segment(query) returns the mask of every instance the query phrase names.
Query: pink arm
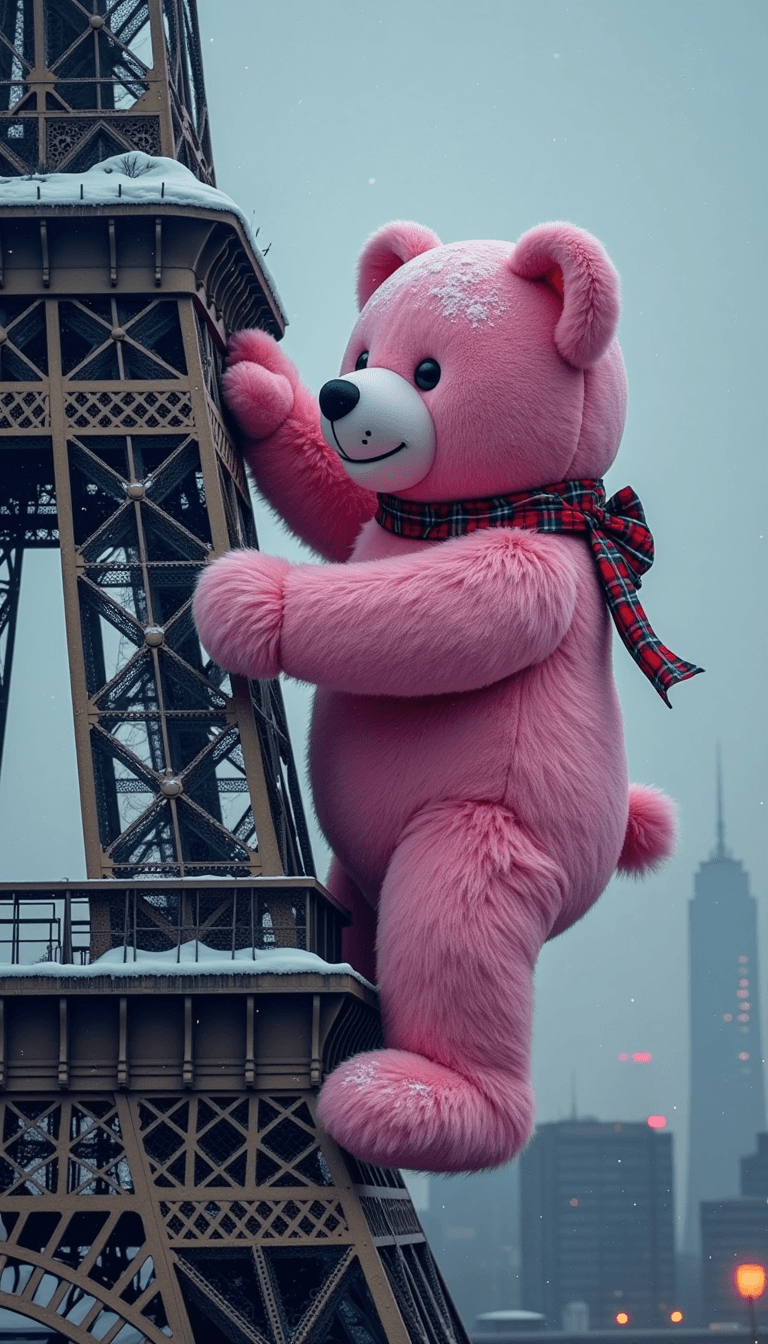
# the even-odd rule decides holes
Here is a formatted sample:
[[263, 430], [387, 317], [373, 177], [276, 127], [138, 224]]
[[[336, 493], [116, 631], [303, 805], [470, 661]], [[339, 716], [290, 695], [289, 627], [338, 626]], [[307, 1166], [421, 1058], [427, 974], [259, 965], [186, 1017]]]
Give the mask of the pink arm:
[[251, 551], [234, 552], [214, 562], [202, 577], [195, 604], [200, 637], [212, 656], [226, 668], [251, 677], [270, 677], [282, 670], [299, 680], [360, 694], [412, 696], [466, 691], [490, 684], [545, 659], [560, 643], [570, 624], [576, 597], [576, 576], [566, 552], [534, 532], [498, 529], [446, 542], [429, 550], [379, 561], [327, 566], [295, 565]]
[[361, 527], [375, 513], [376, 496], [352, 481], [321, 436], [317, 401], [301, 383], [294, 367], [266, 332], [242, 331], [231, 339], [223, 386], [225, 398], [245, 436], [244, 455], [259, 490], [294, 533], [327, 559], [341, 561], [347, 559]]

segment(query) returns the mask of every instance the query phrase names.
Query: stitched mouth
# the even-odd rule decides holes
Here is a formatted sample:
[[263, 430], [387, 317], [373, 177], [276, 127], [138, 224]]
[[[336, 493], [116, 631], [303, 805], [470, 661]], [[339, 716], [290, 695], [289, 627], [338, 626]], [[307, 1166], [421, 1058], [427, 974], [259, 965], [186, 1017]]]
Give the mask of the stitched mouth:
[[364, 465], [381, 461], [389, 458], [408, 446], [403, 441], [395, 448], [386, 452], [373, 457], [359, 458], [351, 457], [342, 447], [339, 442], [335, 432], [335, 424], [331, 421], [331, 426], [335, 443], [342, 458], [346, 461], [360, 465]]

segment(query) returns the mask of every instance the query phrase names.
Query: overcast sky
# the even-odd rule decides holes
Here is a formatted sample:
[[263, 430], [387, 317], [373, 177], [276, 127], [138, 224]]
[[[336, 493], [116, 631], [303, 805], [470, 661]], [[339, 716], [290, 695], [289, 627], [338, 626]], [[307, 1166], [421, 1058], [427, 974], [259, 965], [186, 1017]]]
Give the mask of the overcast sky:
[[[603, 240], [623, 279], [621, 339], [630, 381], [629, 416], [622, 449], [607, 481], [610, 492], [629, 482], [641, 496], [657, 543], [657, 561], [643, 588], [644, 604], [662, 640], [708, 672], [674, 690], [670, 713], [620, 645], [615, 654], [632, 778], [661, 786], [679, 801], [682, 824], [680, 855], [657, 877], [642, 884], [615, 883], [583, 923], [543, 951], [537, 978], [535, 1077], [541, 1121], [569, 1113], [574, 1074], [579, 1111], [608, 1119], [667, 1114], [683, 1159], [687, 1094], [687, 907], [694, 869], [714, 845], [714, 744], [722, 741], [728, 843], [749, 869], [761, 909], [764, 1044], [768, 1031], [768, 893], [764, 813], [766, 792], [765, 471], [765, 130], [766, 8], [763, 0], [472, 0], [389, 0], [387, 7], [353, 0], [294, 0], [289, 4], [199, 0], [218, 184], [252, 216], [290, 320], [285, 346], [314, 390], [335, 374], [354, 318], [353, 286], [356, 257], [370, 231], [392, 218], [414, 218], [447, 240], [516, 237], [539, 221], [561, 218], [586, 227]], [[82, 870], [55, 554], [28, 556], [7, 761], [0, 790], [0, 862], [3, 878], [79, 876]], [[258, 516], [262, 549], [298, 554], [261, 506]], [[303, 754], [306, 696], [289, 693], [296, 753]], [[24, 818], [43, 799], [48, 819], [44, 841], [30, 844]], [[651, 1051], [652, 1065], [621, 1065], [622, 1052]]]

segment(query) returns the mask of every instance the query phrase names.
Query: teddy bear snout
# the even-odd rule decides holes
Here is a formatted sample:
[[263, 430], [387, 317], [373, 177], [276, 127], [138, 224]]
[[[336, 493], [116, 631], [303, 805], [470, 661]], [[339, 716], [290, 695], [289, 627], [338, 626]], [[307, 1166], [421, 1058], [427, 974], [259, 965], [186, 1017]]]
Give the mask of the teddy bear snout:
[[320, 393], [321, 431], [328, 445], [340, 455], [346, 473], [368, 489], [390, 492], [409, 487], [423, 479], [431, 467], [435, 455], [436, 435], [431, 413], [415, 386], [395, 371], [379, 366], [355, 371], [326, 383]]
[[325, 383], [319, 394], [319, 403], [322, 414], [329, 422], [334, 422], [346, 416], [357, 404], [360, 398], [360, 390], [355, 384], [345, 379], [332, 379]]

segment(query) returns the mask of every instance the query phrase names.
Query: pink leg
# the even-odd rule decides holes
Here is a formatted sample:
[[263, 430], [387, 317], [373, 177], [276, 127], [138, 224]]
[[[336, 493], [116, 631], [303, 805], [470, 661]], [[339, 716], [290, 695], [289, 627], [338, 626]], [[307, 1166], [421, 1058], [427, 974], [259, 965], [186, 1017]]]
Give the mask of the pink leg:
[[334, 856], [325, 885], [329, 891], [352, 915], [352, 924], [342, 931], [342, 958], [373, 983], [376, 983], [376, 913], [336, 857]]
[[381, 1165], [433, 1171], [477, 1170], [506, 1163], [525, 1145], [532, 1128], [534, 1101], [529, 1074], [532, 989], [531, 977], [537, 955], [562, 904], [565, 883], [563, 871], [524, 834], [507, 808], [491, 804], [444, 803], [425, 810], [410, 822], [392, 858], [382, 890], [379, 923], [378, 964], [387, 1049], [357, 1056], [337, 1068], [321, 1090], [317, 1114], [336, 1141], [361, 1159]]

